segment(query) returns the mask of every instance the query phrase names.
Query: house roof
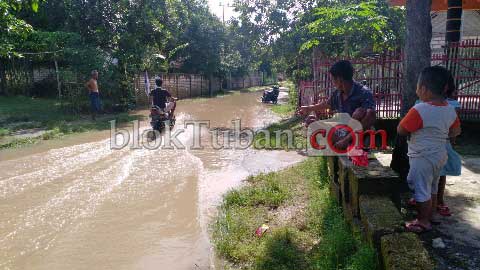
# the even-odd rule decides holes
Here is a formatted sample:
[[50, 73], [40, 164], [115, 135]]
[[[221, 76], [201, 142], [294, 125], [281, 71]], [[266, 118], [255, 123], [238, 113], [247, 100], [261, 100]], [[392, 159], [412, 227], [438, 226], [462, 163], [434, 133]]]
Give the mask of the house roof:
[[[480, 10], [480, 0], [463, 0], [462, 8], [465, 10]], [[432, 0], [432, 11], [445, 11], [448, 9], [448, 5], [447, 0]], [[393, 6], [405, 6], [406, 4], [406, 0], [389, 0], [390, 4]]]

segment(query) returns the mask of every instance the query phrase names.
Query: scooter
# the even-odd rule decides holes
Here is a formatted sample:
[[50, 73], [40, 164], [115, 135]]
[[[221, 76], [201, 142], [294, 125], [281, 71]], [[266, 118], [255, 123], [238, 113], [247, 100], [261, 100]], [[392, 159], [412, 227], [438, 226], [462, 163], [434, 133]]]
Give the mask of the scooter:
[[273, 86], [272, 89], [268, 90], [265, 90], [262, 97], [262, 103], [270, 103], [277, 104], [279, 93], [279, 87], [277, 86]]
[[150, 119], [151, 119], [150, 123], [153, 130], [153, 132], [149, 132], [148, 136], [150, 140], [155, 140], [157, 132], [161, 133], [165, 130], [167, 123], [171, 129], [174, 127], [176, 119], [174, 114], [169, 111], [168, 112], [161, 108], [157, 106], [152, 106], [150, 110]]

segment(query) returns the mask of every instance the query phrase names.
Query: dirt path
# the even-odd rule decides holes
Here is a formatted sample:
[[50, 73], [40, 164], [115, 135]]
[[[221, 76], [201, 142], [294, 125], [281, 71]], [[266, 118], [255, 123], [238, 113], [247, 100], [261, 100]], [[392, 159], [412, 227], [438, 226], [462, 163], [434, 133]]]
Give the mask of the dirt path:
[[[462, 176], [448, 176], [445, 199], [453, 214], [451, 217], [443, 217], [441, 225], [435, 226], [435, 230], [431, 233], [423, 235], [422, 239], [438, 262], [437, 269], [470, 269], [468, 270], [480, 269], [480, 157], [470, 156], [464, 156], [462, 159]], [[391, 159], [391, 154], [376, 154], [377, 157], [384, 165], [389, 166]], [[441, 238], [445, 244], [446, 248], [433, 248], [432, 244], [433, 239]]]

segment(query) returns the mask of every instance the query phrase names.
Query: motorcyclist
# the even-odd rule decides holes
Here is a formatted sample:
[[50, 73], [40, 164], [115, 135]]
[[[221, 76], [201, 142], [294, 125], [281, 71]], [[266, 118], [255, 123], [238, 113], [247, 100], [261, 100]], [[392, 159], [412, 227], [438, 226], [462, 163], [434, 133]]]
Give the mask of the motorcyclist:
[[273, 86], [271, 89], [267, 90], [265, 90], [263, 95], [262, 102], [266, 102], [271, 101], [276, 102], [277, 97], [278, 99], [279, 91], [279, 87], [277, 86]]
[[164, 111], [168, 113], [170, 118], [173, 118], [176, 105], [175, 98], [171, 96], [170, 92], [162, 87], [164, 81], [160, 78], [156, 78], [155, 80], [156, 88], [150, 92], [149, 97], [149, 101], [152, 106], [157, 106]]

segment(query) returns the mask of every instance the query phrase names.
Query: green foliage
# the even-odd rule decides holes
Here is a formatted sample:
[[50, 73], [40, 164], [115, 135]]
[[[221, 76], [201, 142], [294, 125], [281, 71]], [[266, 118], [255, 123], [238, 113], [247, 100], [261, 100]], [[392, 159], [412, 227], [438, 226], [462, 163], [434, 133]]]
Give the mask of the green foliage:
[[31, 26], [23, 20], [17, 17], [17, 14], [22, 8], [37, 11], [39, 0], [22, 1], [6, 0], [0, 0], [0, 57], [7, 57], [11, 54], [18, 55], [15, 49], [28, 35], [32, 30]]
[[253, 206], [262, 205], [271, 208], [276, 208], [289, 197], [288, 190], [285, 186], [283, 186], [279, 183], [278, 179], [276, 179], [274, 174], [269, 174], [265, 175], [259, 175], [256, 180], [259, 184], [254, 187], [247, 187], [239, 191], [238, 190], [234, 190], [228, 193], [225, 197], [225, 207], [238, 206]]
[[314, 20], [307, 25], [308, 30], [314, 37], [303, 44], [300, 50], [308, 50], [314, 47], [320, 46], [324, 52], [335, 53], [347, 52], [353, 54], [365, 51], [381, 51], [387, 49], [397, 49], [401, 43], [403, 36], [403, 28], [395, 25], [403, 25], [403, 10], [391, 7], [383, 0], [375, 0], [373, 1], [363, 2], [347, 5], [339, 3], [335, 5], [315, 8], [313, 12]]

